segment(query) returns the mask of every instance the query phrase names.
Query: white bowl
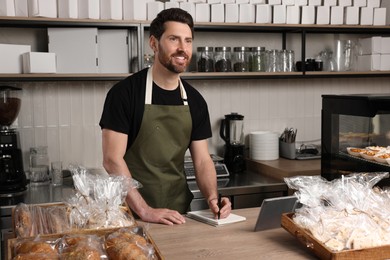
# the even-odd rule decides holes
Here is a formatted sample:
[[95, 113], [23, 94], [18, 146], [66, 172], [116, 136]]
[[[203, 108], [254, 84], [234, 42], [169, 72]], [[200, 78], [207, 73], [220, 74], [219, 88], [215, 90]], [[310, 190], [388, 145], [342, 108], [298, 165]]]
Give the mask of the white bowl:
[[362, 156], [359, 154], [365, 150], [366, 149], [361, 148], [351, 147], [347, 147], [347, 150], [348, 154], [359, 157]]
[[387, 163], [387, 161], [385, 160], [390, 159], [390, 153], [379, 153], [374, 156], [374, 160], [381, 163]]
[[[362, 157], [365, 159], [370, 160], [374, 160], [374, 156], [376, 153], [371, 151], [367, 151], [365, 152], [361, 152], [360, 155]], [[370, 154], [367, 154], [368, 153]]]

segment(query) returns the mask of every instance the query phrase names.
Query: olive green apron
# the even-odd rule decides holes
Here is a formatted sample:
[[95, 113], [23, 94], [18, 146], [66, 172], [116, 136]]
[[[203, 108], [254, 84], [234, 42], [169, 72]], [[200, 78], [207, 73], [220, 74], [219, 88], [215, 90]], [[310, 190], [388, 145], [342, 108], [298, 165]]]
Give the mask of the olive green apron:
[[140, 130], [134, 142], [126, 153], [124, 158], [131, 173], [134, 179], [140, 182], [143, 187], [138, 190], [150, 207], [157, 208], [167, 208], [178, 211], [183, 214], [187, 212], [193, 196], [187, 185], [184, 169], [184, 159], [185, 153], [189, 145], [192, 128], [192, 122], [185, 90], [181, 81], [179, 79], [181, 94], [184, 105], [175, 106], [167, 105], [151, 105], [153, 87], [152, 68], [149, 68], [147, 75], [145, 99], [145, 107]]

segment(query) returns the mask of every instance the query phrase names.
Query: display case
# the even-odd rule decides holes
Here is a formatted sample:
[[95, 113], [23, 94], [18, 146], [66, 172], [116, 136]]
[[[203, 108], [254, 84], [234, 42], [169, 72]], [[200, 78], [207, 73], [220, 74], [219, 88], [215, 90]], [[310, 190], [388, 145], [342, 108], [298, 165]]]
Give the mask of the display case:
[[[328, 180], [332, 180], [353, 172], [390, 172], [390, 92], [389, 94], [369, 95], [358, 94], [356, 95], [322, 95], [322, 131], [321, 136], [322, 140], [321, 175]], [[390, 177], [378, 183], [379, 186], [390, 186]]]

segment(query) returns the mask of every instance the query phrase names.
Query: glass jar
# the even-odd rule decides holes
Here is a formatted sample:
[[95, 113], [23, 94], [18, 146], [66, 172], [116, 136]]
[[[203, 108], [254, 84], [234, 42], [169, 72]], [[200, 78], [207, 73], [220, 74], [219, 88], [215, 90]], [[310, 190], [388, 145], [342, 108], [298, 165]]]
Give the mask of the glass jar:
[[265, 72], [267, 68], [267, 63], [266, 52], [265, 47], [254, 47], [250, 50], [252, 51], [251, 60], [251, 66], [250, 71], [255, 72]]
[[153, 56], [150, 54], [144, 54], [144, 68], [150, 68], [153, 64]]
[[292, 50], [283, 50], [281, 53], [281, 71], [286, 72], [291, 72], [295, 71], [295, 58], [294, 51]]
[[214, 55], [215, 67], [215, 71], [218, 72], [231, 72], [232, 70], [231, 52], [231, 48], [229, 47], [224, 47], [226, 46], [222, 47], [217, 47], [216, 46]]
[[50, 169], [49, 165], [50, 165], [49, 159], [47, 151], [47, 146], [41, 146], [37, 147], [34, 147], [30, 148], [30, 182], [32, 184], [43, 184], [48, 183], [49, 179]]
[[197, 50], [197, 71], [200, 72], [213, 72], [214, 70], [213, 48], [214, 47], [209, 47], [205, 46], [207, 47], [198, 47]]
[[281, 70], [281, 61], [280, 57], [281, 51], [279, 50], [273, 49], [268, 52], [268, 65], [267, 72], [280, 72]]
[[233, 70], [236, 72], [248, 72], [249, 70], [249, 64], [250, 52], [250, 48], [248, 47], [234, 47], [233, 58], [234, 62], [233, 60], [234, 65], [233, 66]]

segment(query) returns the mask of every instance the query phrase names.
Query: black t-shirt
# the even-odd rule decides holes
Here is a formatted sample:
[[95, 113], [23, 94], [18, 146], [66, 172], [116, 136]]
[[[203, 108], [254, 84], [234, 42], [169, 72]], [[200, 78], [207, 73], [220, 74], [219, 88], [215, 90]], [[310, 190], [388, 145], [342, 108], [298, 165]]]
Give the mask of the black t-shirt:
[[[128, 150], [134, 141], [139, 131], [141, 124], [144, 111], [147, 68], [140, 71], [115, 84], [109, 91], [106, 98], [102, 115], [99, 125], [103, 129], [108, 129], [129, 135], [127, 147]], [[207, 104], [199, 92], [185, 81], [181, 80], [187, 93], [187, 98], [192, 120], [192, 126], [191, 141], [207, 139], [212, 136], [210, 121]], [[183, 105], [179, 85], [175, 90], [169, 91], [162, 89], [153, 82], [152, 104], [161, 105]]]

